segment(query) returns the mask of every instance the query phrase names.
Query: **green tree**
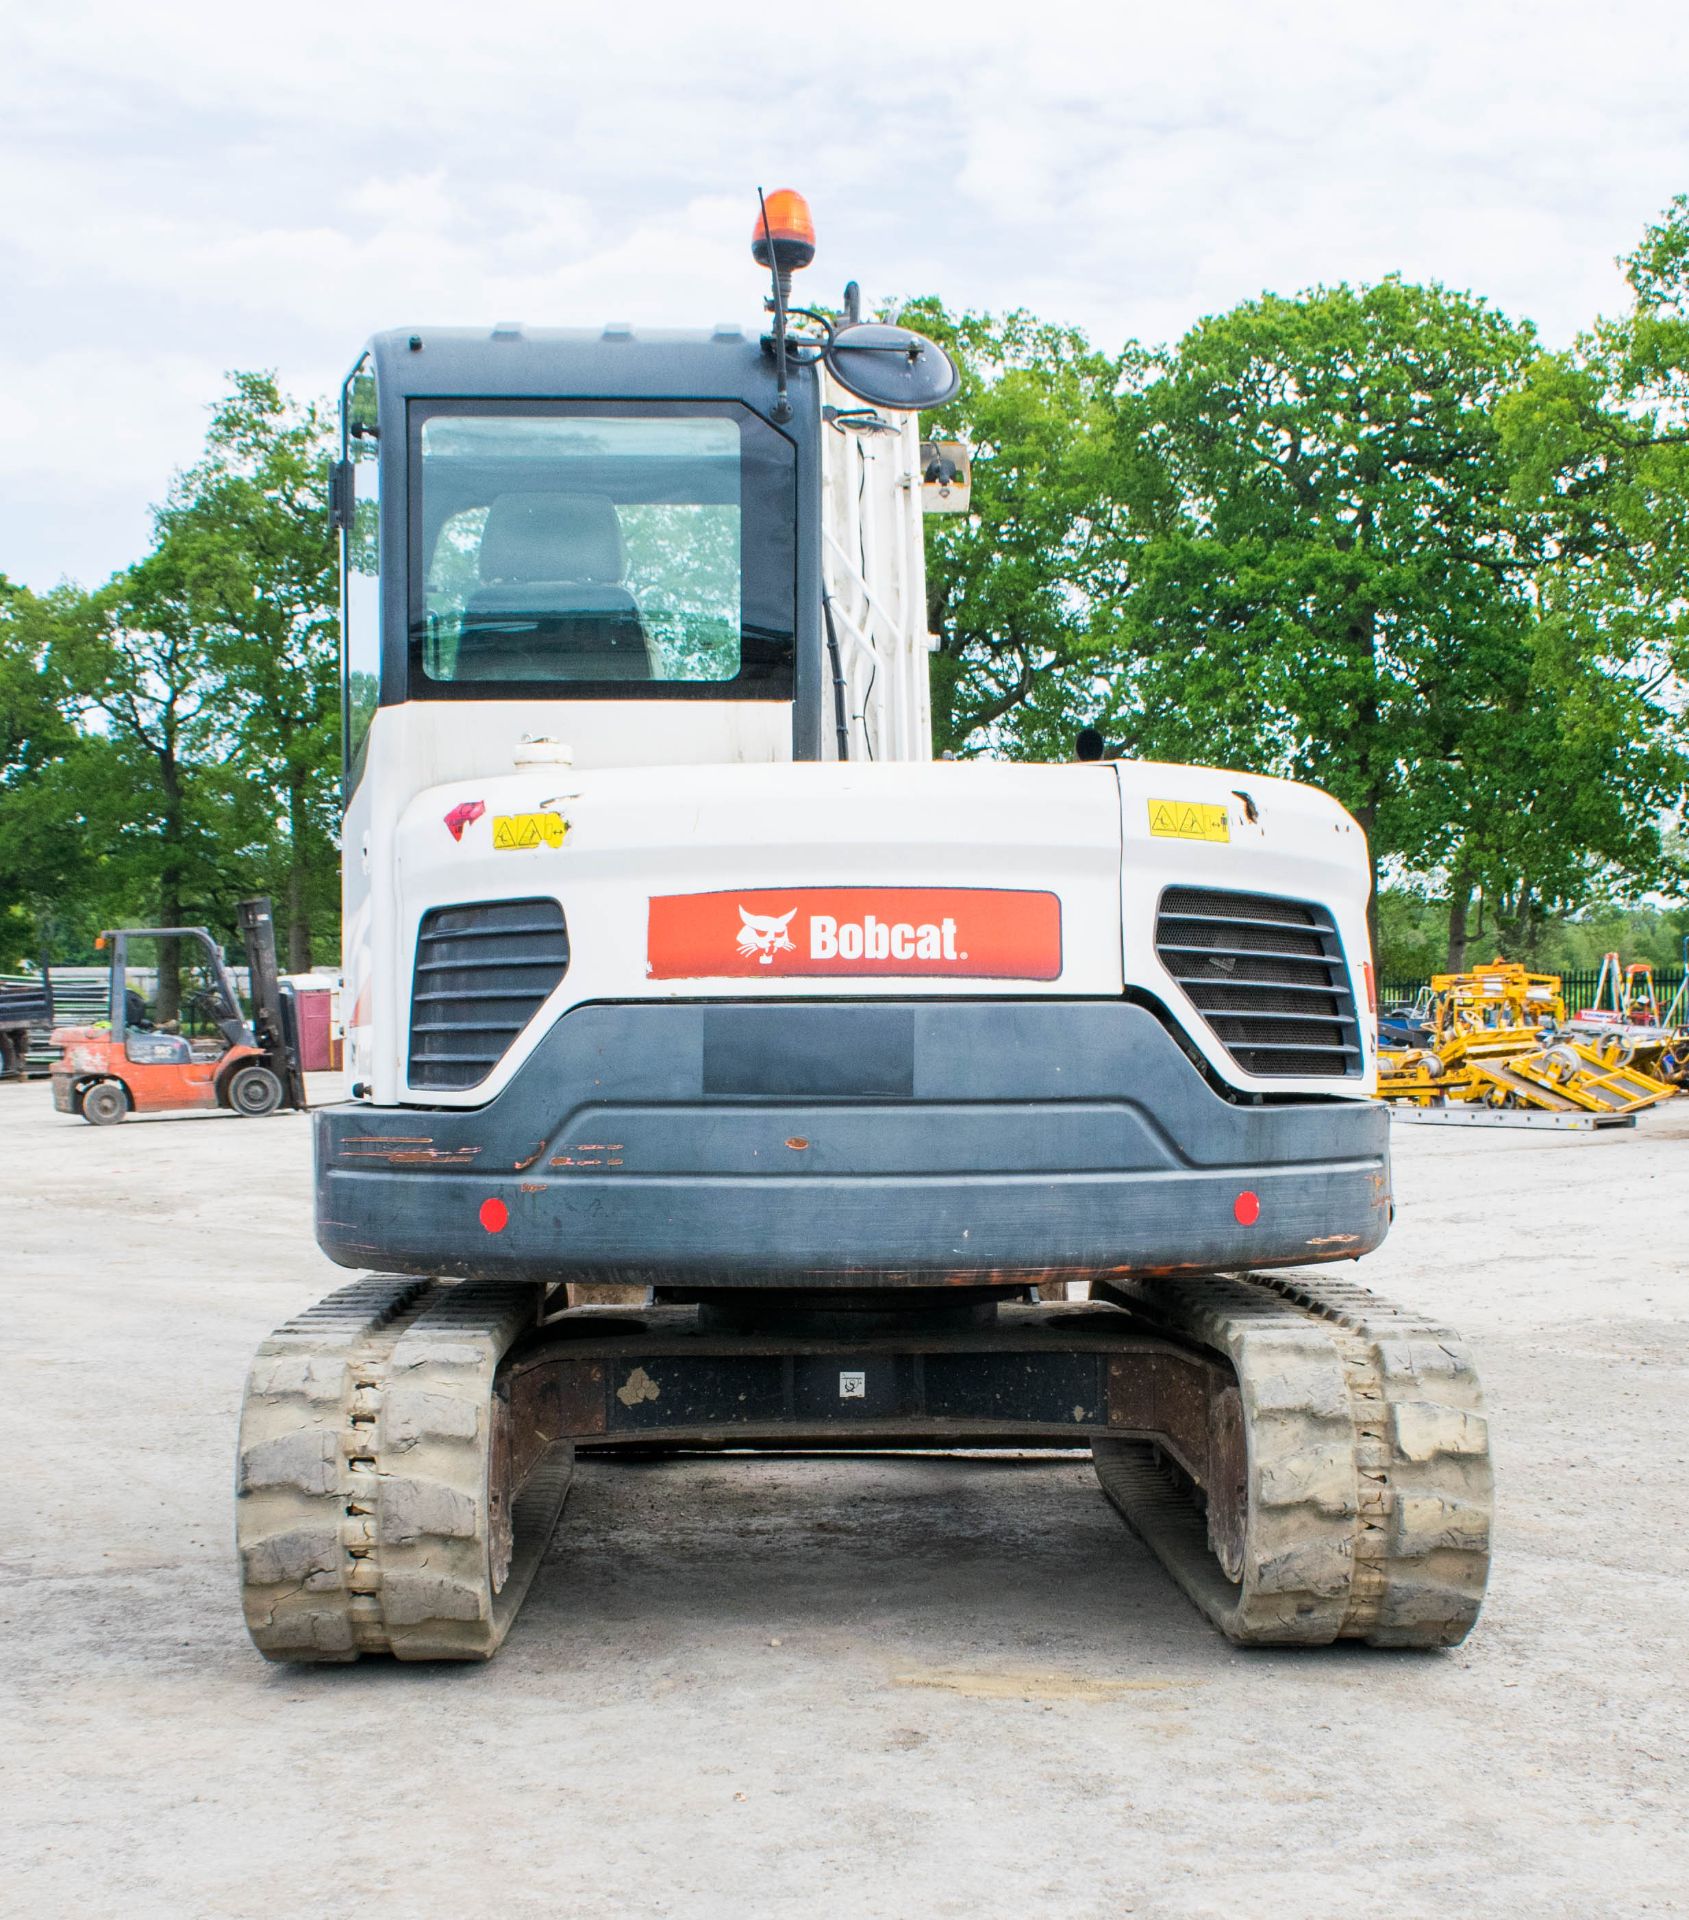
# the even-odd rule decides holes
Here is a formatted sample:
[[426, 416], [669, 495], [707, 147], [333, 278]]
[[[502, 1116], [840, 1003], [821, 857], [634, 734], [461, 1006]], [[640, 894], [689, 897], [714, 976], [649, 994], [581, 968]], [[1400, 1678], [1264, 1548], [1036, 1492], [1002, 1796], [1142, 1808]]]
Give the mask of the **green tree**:
[[124, 894], [124, 863], [113, 854], [120, 819], [122, 774], [108, 735], [78, 727], [79, 692], [68, 665], [97, 629], [98, 617], [90, 597], [67, 585], [41, 597], [0, 579], [0, 950], [0, 968], [44, 955], [83, 954], [102, 920], [113, 916]]
[[[70, 588], [40, 599], [7, 587], [0, 609], [0, 910], [46, 920], [210, 925], [228, 934], [239, 895], [266, 886], [281, 898], [291, 967], [311, 965], [314, 928], [333, 939], [338, 891], [335, 849], [338, 701], [334, 559], [324, 507], [327, 426], [321, 410], [290, 403], [267, 374], [237, 374], [213, 415], [202, 460], [177, 477], [155, 519], [149, 554], [93, 595]], [[176, 953], [162, 951], [161, 1014], [176, 1012]]]
[[968, 441], [973, 463], [972, 504], [968, 515], [934, 516], [926, 524], [929, 628], [938, 640], [931, 677], [935, 748], [965, 756], [991, 749], [1022, 758], [1067, 758], [1075, 726], [1090, 719], [1103, 699], [1093, 641], [1092, 596], [1099, 544], [1113, 513], [1112, 395], [1120, 369], [1077, 329], [1044, 324], [1025, 314], [952, 316], [930, 297], [904, 307], [901, 318], [946, 345], [962, 369], [962, 389], [950, 406], [922, 417], [924, 434]]
[[1689, 678], [1689, 598], [1682, 589], [1689, 572], [1689, 195], [1679, 196], [1622, 263], [1633, 298], [1626, 314], [1599, 322], [1566, 352], [1539, 356], [1521, 390], [1498, 410], [1507, 452], [1514, 465], [1516, 496], [1549, 518], [1555, 546], [1565, 563], [1568, 605], [1585, 619], [1603, 621], [1612, 650], [1637, 676], [1662, 686], [1667, 673]]
[[[1124, 391], [1118, 410], [1119, 454], [1127, 510], [1116, 552], [1121, 725], [1135, 749], [1177, 758], [1265, 768], [1319, 784], [1344, 801], [1367, 832], [1374, 862], [1374, 943], [1379, 862], [1446, 875], [1457, 930], [1473, 887], [1515, 892], [1517, 919], [1574, 904], [1595, 863], [1631, 853], [1630, 821], [1658, 796], [1657, 768], [1640, 772], [1624, 751], [1637, 739], [1635, 705], [1570, 628], [1545, 620], [1543, 526], [1517, 494], [1495, 417], [1499, 401], [1520, 385], [1537, 352], [1533, 334], [1471, 296], [1392, 278], [1372, 287], [1320, 289], [1292, 300], [1269, 295], [1199, 325]], [[1613, 782], [1594, 805], [1588, 789], [1599, 778]]]
[[273, 836], [280, 852], [279, 921], [286, 931], [286, 964], [295, 971], [310, 968], [319, 931], [330, 945], [336, 927], [339, 715], [337, 577], [325, 499], [330, 426], [324, 410], [288, 400], [268, 373], [236, 373], [212, 420], [203, 458], [178, 478], [157, 517], [156, 562], [169, 573], [207, 681], [216, 685], [237, 772], [276, 798]]
[[55, 891], [62, 885], [75, 860], [71, 848], [51, 831], [50, 809], [43, 802], [41, 787], [74, 740], [67, 707], [67, 691], [50, 657], [53, 612], [42, 600], [0, 575], [0, 945], [0, 968], [15, 965], [21, 956], [39, 957], [44, 919]]
[[1579, 849], [1594, 872], [1681, 890], [1684, 875], [1658, 833], [1662, 815], [1685, 800], [1683, 682], [1689, 672], [1689, 319], [1689, 196], [1679, 196], [1624, 263], [1633, 298], [1626, 314], [1600, 322], [1564, 353], [1540, 355], [1522, 386], [1496, 410], [1517, 500], [1541, 520], [1551, 561], [1544, 599], [1563, 651], [1593, 664], [1606, 713], [1580, 712], [1575, 737], [1576, 792], [1561, 812], [1567, 843]]
[[[130, 917], [163, 926], [229, 923], [235, 897], [246, 889], [263, 856], [266, 824], [260, 798], [237, 766], [235, 719], [177, 555], [161, 542], [146, 558], [93, 595], [67, 601], [59, 609], [51, 653], [101, 748], [104, 786], [96, 807], [108, 893]], [[177, 1013], [178, 942], [160, 942], [159, 1019]]]
[[1469, 902], [1481, 890], [1489, 911], [1493, 937], [1520, 959], [1537, 952], [1546, 927], [1627, 888], [1632, 893], [1663, 883], [1670, 867], [1660, 838], [1664, 811], [1681, 791], [1683, 761], [1671, 737], [1671, 715], [1600, 639], [1562, 606], [1557, 566], [1545, 563], [1539, 584], [1539, 614], [1511, 680], [1501, 690], [1462, 756], [1426, 772], [1436, 781], [1451, 822], [1449, 967], [1465, 965]]
[[1447, 939], [1447, 911], [1438, 903], [1415, 891], [1386, 884], [1379, 895], [1380, 942], [1375, 957], [1380, 987], [1424, 980], [1443, 969]]

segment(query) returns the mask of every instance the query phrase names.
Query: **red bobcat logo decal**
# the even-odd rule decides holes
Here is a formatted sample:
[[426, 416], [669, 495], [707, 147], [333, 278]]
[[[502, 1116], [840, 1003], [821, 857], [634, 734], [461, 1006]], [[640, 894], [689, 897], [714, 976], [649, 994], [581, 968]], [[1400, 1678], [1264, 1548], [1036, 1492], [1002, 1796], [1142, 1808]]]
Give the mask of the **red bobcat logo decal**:
[[838, 887], [655, 896], [649, 901], [647, 971], [655, 979], [792, 976], [927, 976], [1055, 980], [1062, 972], [1060, 899], [1053, 893], [1034, 890]]
[[772, 965], [776, 951], [795, 951], [795, 945], [786, 931], [797, 910], [793, 908], [780, 918], [753, 915], [741, 905], [739, 911], [742, 924], [737, 943], [740, 955], [755, 956], [763, 966]]

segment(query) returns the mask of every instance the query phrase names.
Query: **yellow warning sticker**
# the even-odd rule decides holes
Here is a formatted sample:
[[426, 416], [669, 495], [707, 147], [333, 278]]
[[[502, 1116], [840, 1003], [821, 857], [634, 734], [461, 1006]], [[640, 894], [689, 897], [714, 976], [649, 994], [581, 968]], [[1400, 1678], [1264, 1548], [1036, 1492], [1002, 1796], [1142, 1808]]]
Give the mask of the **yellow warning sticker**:
[[1226, 843], [1230, 841], [1227, 808], [1221, 805], [1150, 799], [1147, 803], [1151, 836]]
[[494, 850], [523, 850], [546, 845], [556, 848], [563, 844], [569, 825], [558, 812], [548, 811], [494, 817], [492, 841]]

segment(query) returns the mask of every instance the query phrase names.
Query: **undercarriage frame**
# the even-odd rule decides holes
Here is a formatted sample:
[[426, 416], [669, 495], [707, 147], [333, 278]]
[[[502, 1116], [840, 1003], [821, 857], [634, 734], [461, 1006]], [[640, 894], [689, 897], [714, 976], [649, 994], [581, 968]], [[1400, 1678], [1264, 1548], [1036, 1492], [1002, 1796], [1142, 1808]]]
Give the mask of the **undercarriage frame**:
[[261, 1651], [281, 1660], [488, 1658], [502, 1642], [551, 1542], [578, 1450], [1090, 1448], [1104, 1492], [1196, 1604], [1232, 1640], [1256, 1644], [1316, 1644], [1347, 1636], [1385, 1646], [1455, 1644], [1475, 1620], [1488, 1568], [1490, 1465], [1477, 1379], [1455, 1338], [1349, 1284], [1312, 1278], [1238, 1275], [1104, 1287], [1093, 1301], [1043, 1305], [978, 1301], [903, 1315], [759, 1300], [748, 1319], [720, 1307], [566, 1308], [563, 1293], [509, 1282], [365, 1278], [273, 1334], [255, 1361], [243, 1417], [237, 1521], [248, 1624]]

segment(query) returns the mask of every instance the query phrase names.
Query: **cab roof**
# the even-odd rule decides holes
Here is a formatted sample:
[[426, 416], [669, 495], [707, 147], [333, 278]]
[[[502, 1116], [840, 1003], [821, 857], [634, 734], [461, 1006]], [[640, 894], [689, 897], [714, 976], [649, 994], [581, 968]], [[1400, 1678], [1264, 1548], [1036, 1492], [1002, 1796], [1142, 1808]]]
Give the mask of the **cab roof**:
[[[368, 343], [383, 398], [651, 398], [740, 400], [766, 411], [774, 390], [774, 366], [760, 341], [735, 323], [705, 330], [639, 328], [614, 324], [599, 328], [534, 328], [504, 324], [493, 328], [404, 328], [380, 332]], [[789, 371], [793, 388], [810, 375], [794, 364]]]

